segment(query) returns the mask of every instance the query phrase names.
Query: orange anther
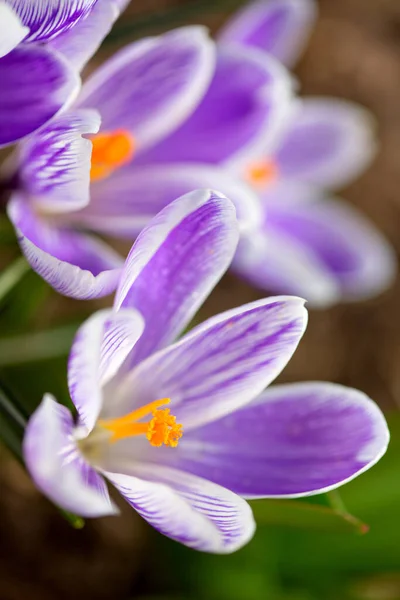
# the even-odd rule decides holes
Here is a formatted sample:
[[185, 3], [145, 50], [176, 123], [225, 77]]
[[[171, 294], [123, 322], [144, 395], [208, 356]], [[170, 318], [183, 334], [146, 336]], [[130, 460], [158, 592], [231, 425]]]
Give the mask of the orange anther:
[[116, 169], [129, 162], [133, 157], [135, 146], [134, 140], [128, 131], [118, 130], [113, 132], [107, 132], [98, 134], [92, 137], [91, 179], [92, 181], [102, 179], [110, 175]]

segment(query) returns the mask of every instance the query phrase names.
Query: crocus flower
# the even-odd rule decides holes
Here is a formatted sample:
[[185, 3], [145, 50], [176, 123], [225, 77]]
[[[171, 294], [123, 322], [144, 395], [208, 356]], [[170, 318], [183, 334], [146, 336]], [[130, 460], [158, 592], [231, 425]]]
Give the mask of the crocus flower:
[[[217, 49], [202, 27], [185, 27], [156, 38], [149, 38], [133, 43], [112, 57], [87, 80], [74, 106], [20, 144], [14, 167], [17, 171], [17, 189], [10, 202], [9, 215], [16, 228], [21, 247], [32, 267], [61, 293], [83, 299], [106, 295], [115, 289], [123, 260], [102, 242], [87, 235], [87, 230], [133, 239], [145, 224], [164, 206], [184, 193], [206, 186], [218, 189], [234, 201], [243, 227], [254, 225], [261, 218], [258, 198], [244, 181], [210, 161], [212, 154], [215, 163], [222, 160], [239, 161], [244, 152], [270, 146], [291, 105], [291, 81], [283, 67], [273, 59], [260, 59], [259, 53], [252, 50]], [[160, 151], [175, 154], [181, 150], [181, 157], [172, 165], [160, 165], [150, 157]], [[197, 155], [198, 162], [193, 166], [184, 161], [186, 152]], [[175, 141], [165, 142], [176, 135], [179, 141]]]
[[[237, 273], [260, 288], [274, 291], [301, 294], [313, 305], [324, 307], [337, 302], [363, 299], [379, 293], [392, 283], [396, 269], [396, 259], [392, 249], [375, 227], [357, 210], [339, 199], [324, 196], [323, 190], [340, 189], [358, 176], [370, 163], [375, 154], [374, 124], [370, 115], [362, 108], [352, 103], [332, 98], [307, 97], [300, 100], [274, 150], [248, 162], [241, 174], [258, 190], [263, 212], [257, 231], [242, 238], [233, 266]], [[293, 65], [302, 51], [316, 17], [316, 6], [314, 0], [261, 0], [248, 5], [231, 19], [220, 33], [219, 43], [236, 47], [250, 47], [274, 56], [289, 66]]]
[[195, 549], [218, 553], [233, 552], [251, 539], [255, 528], [251, 509], [244, 498], [304, 496], [334, 489], [373, 465], [385, 451], [389, 439], [385, 419], [377, 406], [361, 392], [337, 385], [317, 382], [275, 386], [263, 391], [287, 364], [304, 331], [307, 319], [303, 300], [296, 297], [273, 297], [248, 304], [210, 318], [174, 342], [229, 265], [239, 236], [233, 203], [217, 193], [198, 190], [171, 203], [142, 231], [127, 258], [113, 309], [98, 312], [81, 326], [73, 343], [68, 370], [70, 395], [78, 414], [76, 424], [69, 411], [47, 394], [27, 425], [24, 443], [25, 462], [37, 486], [51, 499], [65, 509], [90, 518], [117, 512], [104, 481], [108, 480], [143, 518], [164, 534]]
[[9, 144], [29, 134], [44, 124], [73, 99], [79, 91], [80, 82], [75, 66], [82, 67], [88, 46], [93, 52], [97, 45], [95, 37], [100, 28], [105, 34], [118, 14], [117, 5], [111, 0], [0, 0], [0, 77], [2, 88], [0, 100], [0, 146]]

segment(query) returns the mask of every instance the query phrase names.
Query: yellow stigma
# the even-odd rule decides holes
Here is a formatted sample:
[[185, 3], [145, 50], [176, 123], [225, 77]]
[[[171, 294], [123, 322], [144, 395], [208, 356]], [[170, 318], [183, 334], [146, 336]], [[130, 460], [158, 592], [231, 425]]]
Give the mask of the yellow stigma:
[[247, 177], [252, 185], [259, 188], [263, 188], [276, 179], [278, 174], [278, 169], [276, 164], [273, 161], [261, 160], [260, 161], [256, 161], [250, 164], [247, 169]]
[[[112, 433], [110, 441], [115, 442], [121, 439], [144, 434], [152, 446], [160, 447], [164, 444], [171, 447], [176, 447], [183, 434], [183, 429], [182, 425], [176, 423], [176, 417], [170, 414], [170, 409], [160, 409], [160, 407], [170, 403], [170, 398], [164, 398], [150, 403], [120, 418], [104, 420], [99, 421], [99, 425]], [[137, 422], [151, 413], [154, 417], [148, 422]]]
[[135, 146], [134, 140], [128, 131], [121, 130], [115, 130], [117, 131], [101, 133], [91, 137], [92, 145], [91, 171], [90, 176], [92, 181], [100, 180], [107, 177], [116, 169], [129, 162], [133, 157]]

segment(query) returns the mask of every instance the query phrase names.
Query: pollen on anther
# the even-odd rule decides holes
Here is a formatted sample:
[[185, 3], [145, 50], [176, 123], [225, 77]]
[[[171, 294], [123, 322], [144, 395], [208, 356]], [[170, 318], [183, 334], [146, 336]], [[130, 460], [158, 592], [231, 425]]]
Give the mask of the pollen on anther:
[[170, 414], [170, 409], [158, 409], [153, 412], [153, 419], [149, 422], [146, 436], [152, 446], [161, 447], [164, 444], [171, 447], [176, 447], [183, 434], [183, 429], [182, 425], [176, 423], [176, 417]]

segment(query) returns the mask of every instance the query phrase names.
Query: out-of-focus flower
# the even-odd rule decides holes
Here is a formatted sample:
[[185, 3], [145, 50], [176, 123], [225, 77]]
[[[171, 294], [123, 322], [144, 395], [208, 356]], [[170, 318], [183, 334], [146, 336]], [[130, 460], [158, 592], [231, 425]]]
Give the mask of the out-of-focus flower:
[[[306, 97], [300, 101], [287, 123], [287, 128], [272, 152], [262, 154], [249, 161], [242, 174], [258, 191], [262, 204], [263, 214], [257, 231], [243, 237], [233, 264], [236, 272], [257, 286], [269, 290], [303, 295], [313, 306], [326, 306], [336, 302], [363, 299], [377, 294], [390, 285], [396, 272], [396, 258], [390, 246], [374, 226], [359, 211], [342, 201], [331, 197], [325, 198], [322, 189], [330, 190], [343, 187], [365, 170], [375, 155], [376, 149], [373, 118], [363, 109], [353, 103], [327, 97]], [[313, 0], [262, 0], [246, 7], [230, 20], [220, 34], [219, 43], [235, 47], [253, 47], [273, 55], [287, 65], [293, 65], [303, 48], [316, 18], [316, 6]]]
[[159, 531], [195, 549], [223, 554], [238, 549], [252, 537], [255, 527], [251, 510], [244, 498], [303, 496], [335, 488], [372, 466], [384, 454], [388, 441], [387, 425], [378, 407], [361, 392], [336, 385], [316, 382], [276, 386], [263, 392], [291, 358], [307, 324], [304, 301], [296, 297], [277, 297], [261, 300], [210, 318], [173, 343], [231, 262], [239, 234], [232, 203], [214, 192], [196, 191], [177, 200], [164, 209], [137, 238], [125, 265], [113, 309], [94, 314], [79, 330], [72, 347], [69, 364], [69, 390], [79, 417], [75, 424], [69, 411], [47, 395], [28, 423], [24, 443], [25, 462], [37, 486], [57, 504], [82, 516], [93, 517], [118, 512], [109, 496], [105, 480], [109, 480], [136, 511]]
[[[56, 118], [20, 145], [16, 162], [18, 191], [12, 196], [8, 213], [16, 228], [22, 249], [33, 268], [61, 293], [83, 299], [104, 295], [115, 289], [123, 261], [105, 245], [79, 230], [84, 229], [133, 239], [147, 222], [163, 207], [181, 195], [197, 188], [211, 187], [219, 190], [234, 201], [243, 227], [255, 225], [262, 218], [257, 196], [245, 182], [217, 164], [226, 162], [238, 164], [248, 152], [258, 152], [271, 146], [288, 113], [291, 102], [291, 81], [285, 69], [273, 59], [260, 57], [258, 51], [221, 48], [218, 52], [202, 27], [185, 27], [156, 38], [144, 39], [123, 49], [96, 71], [85, 84], [74, 108]], [[173, 158], [175, 164], [158, 164], [165, 155]]]
[[77, 72], [95, 50], [102, 38], [107, 33], [118, 14], [117, 4], [110, 0], [0, 0], [0, 77], [2, 89], [0, 100], [0, 146], [12, 143], [36, 130], [50, 119], [62, 108], [72, 101], [79, 91], [80, 81]]

